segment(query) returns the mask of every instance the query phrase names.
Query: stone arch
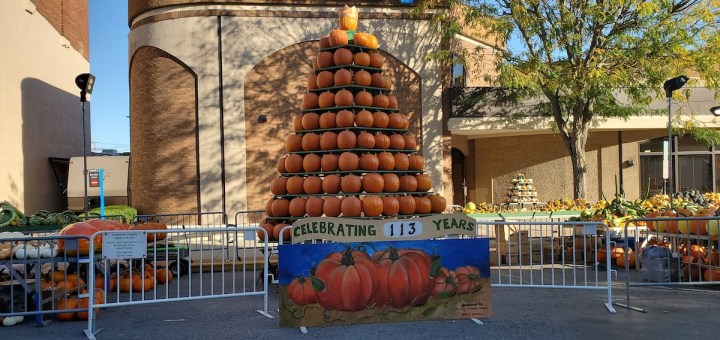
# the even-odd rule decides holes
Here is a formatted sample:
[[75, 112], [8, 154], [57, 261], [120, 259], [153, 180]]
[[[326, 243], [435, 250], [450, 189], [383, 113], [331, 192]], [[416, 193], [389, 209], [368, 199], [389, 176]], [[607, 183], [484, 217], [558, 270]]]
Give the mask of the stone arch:
[[142, 46], [135, 51], [130, 62], [130, 117], [132, 153], [130, 164], [131, 203], [142, 214], [193, 212], [199, 211], [199, 193], [197, 101], [197, 75], [185, 64], [165, 51], [152, 46]]

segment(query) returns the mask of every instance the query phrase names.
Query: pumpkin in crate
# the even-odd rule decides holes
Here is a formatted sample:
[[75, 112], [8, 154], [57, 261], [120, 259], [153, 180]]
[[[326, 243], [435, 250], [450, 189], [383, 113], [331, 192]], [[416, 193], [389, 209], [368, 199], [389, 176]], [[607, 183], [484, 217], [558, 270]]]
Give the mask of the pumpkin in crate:
[[345, 130], [339, 133], [337, 139], [337, 147], [340, 149], [351, 149], [356, 147], [357, 143], [357, 135], [353, 131]]
[[332, 196], [324, 198], [323, 208], [323, 212], [325, 216], [330, 217], [336, 217], [340, 216], [341, 212], [341, 200], [337, 197]]
[[310, 92], [311, 93], [306, 93], [303, 98], [301, 104], [301, 110], [305, 110], [317, 108], [318, 107], [318, 103], [319, 97], [317, 94]]
[[[60, 310], [58, 311], [67, 310], [72, 310], [78, 308], [78, 301], [77, 297], [69, 297], [63, 298], [56, 302], [55, 306], [55, 310]], [[76, 316], [76, 312], [67, 312], [63, 313], [58, 313], [56, 316], [57, 319], [61, 321], [72, 321]]]
[[319, 145], [321, 150], [332, 150], [337, 149], [337, 140], [338, 136], [335, 132], [331, 131], [325, 131], [327, 132], [323, 132], [320, 138], [320, 145]]
[[362, 198], [361, 203], [362, 201], [362, 208], [364, 216], [375, 217], [381, 215], [383, 210], [383, 202], [381, 198], [377, 196], [367, 196]]
[[350, 65], [353, 63], [353, 56], [352, 51], [346, 48], [339, 48], [334, 52], [333, 57], [333, 61], [335, 65], [335, 66], [339, 66]]
[[[303, 157], [303, 170], [306, 172], [319, 172], [321, 169], [321, 158], [319, 155], [315, 154], [308, 154]], [[322, 148], [322, 136], [321, 138], [321, 150]]]
[[318, 114], [314, 112], [310, 112], [304, 114], [301, 119], [301, 124], [303, 128], [303, 130], [311, 130], [318, 129], [319, 127], [319, 114]]
[[324, 193], [331, 194], [336, 194], [340, 192], [341, 188], [341, 177], [336, 174], [332, 174], [324, 177], [322, 184], [322, 189]]
[[389, 118], [387, 113], [380, 111], [376, 111], [374, 112], [373, 113], [373, 126], [377, 128], [387, 128], [389, 123]]
[[321, 108], [326, 108], [333, 107], [335, 104], [335, 95], [334, 93], [329, 91], [325, 91], [320, 94], [318, 100], [318, 106]]
[[432, 186], [432, 181], [431, 177], [427, 174], [417, 174], [416, 177], [417, 186], [416, 190], [420, 192], [426, 192], [431, 190]]
[[288, 230], [283, 231], [284, 228], [288, 226], [288, 224], [280, 223], [274, 227], [273, 234], [276, 240], [280, 240], [282, 236], [282, 241], [289, 241], [291, 238], [291, 228], [286, 229]]
[[400, 176], [400, 191], [405, 192], [413, 192], [417, 191], [417, 185], [418, 185], [416, 177], [411, 175], [402, 175], [404, 176]]
[[268, 240], [273, 238], [273, 234], [274, 224], [270, 223], [265, 223], [260, 225], [260, 228], [263, 230], [259, 230], [257, 231], [258, 239], [261, 241], [265, 241], [267, 237]]
[[335, 72], [334, 77], [334, 86], [340, 86], [351, 85], [353, 80], [353, 76], [351, 72], [349, 70], [345, 69], [340, 69]]
[[[358, 134], [357, 139], [357, 146], [360, 148], [370, 149], [374, 148], [375, 144], [375, 136], [371, 133], [363, 131]], [[362, 111], [365, 112], [369, 112], [367, 111]], [[360, 116], [359, 114], [358, 117]]]
[[[392, 154], [388, 152], [382, 152], [377, 154], [377, 155], [379, 162], [379, 169], [381, 170], [390, 171], [388, 170], [393, 170], [395, 166], [395, 160]], [[376, 136], [376, 145], [378, 140]]]
[[343, 217], [357, 217], [361, 216], [362, 210], [362, 204], [359, 198], [352, 196], [344, 197], [341, 202], [341, 211]]
[[286, 156], [285, 161], [285, 168], [288, 174], [289, 173], [297, 173], [302, 172], [303, 168], [303, 156], [302, 156], [298, 154], [290, 154]]
[[360, 106], [373, 106], [373, 97], [371, 93], [364, 90], [355, 94], [355, 95], [354, 99], [356, 104]]
[[409, 160], [407, 155], [403, 153], [394, 153], [393, 157], [395, 161], [395, 165], [394, 169], [400, 171], [404, 171], [408, 170], [409, 166]]
[[321, 158], [321, 167], [322, 171], [327, 172], [337, 171], [338, 169], [339, 156], [334, 154], [324, 154]]
[[317, 176], [309, 176], [304, 179], [303, 185], [303, 189], [304, 193], [312, 195], [319, 194], [323, 193], [322, 184], [323, 180]]
[[303, 189], [304, 181], [304, 177], [300, 176], [295, 176], [288, 178], [286, 186], [287, 192], [288, 194], [292, 195], [296, 195], [303, 194], [304, 192], [304, 187]]
[[381, 198], [383, 203], [383, 208], [382, 215], [385, 216], [394, 216], [398, 214], [399, 210], [399, 202], [397, 198], [395, 197], [387, 196]]
[[416, 209], [415, 208], [415, 213], [422, 214], [428, 214], [432, 211], [432, 206], [429, 198], [427, 197], [414, 197]]
[[[58, 252], [62, 254], [63, 252], [70, 256], [76, 256], [77, 254], [84, 255], [88, 255], [90, 250], [90, 237], [99, 231], [96, 227], [84, 222], [75, 222], [63, 228], [59, 233], [60, 236], [65, 236], [77, 238], [77, 248], [67, 249], [65, 248], [66, 243], [65, 239], [59, 239], [57, 242]], [[102, 234], [98, 234], [93, 241], [94, 251], [97, 252], [102, 249]]]
[[334, 56], [332, 52], [327, 51], [323, 51], [321, 52], [320, 52], [317, 59], [316, 58], [317, 62], [319, 68], [326, 68], [334, 66]]
[[384, 88], [386, 84], [386, 78], [380, 73], [373, 73], [371, 76], [371, 83], [370, 81], [371, 86], [380, 88]]
[[422, 156], [418, 155], [410, 155], [409, 157], [408, 155], [409, 165], [409, 169], [412, 170], [418, 171], [422, 171], [424, 167], [424, 160]]
[[329, 112], [325, 112], [320, 115], [319, 126], [321, 129], [325, 129], [332, 128], [336, 127], [336, 113], [328, 111]]
[[275, 195], [283, 195], [287, 194], [287, 190], [286, 188], [288, 179], [284, 177], [279, 177], [274, 179], [273, 179], [271, 183], [271, 193]]
[[382, 133], [378, 133], [374, 136], [375, 138], [375, 144], [374, 148], [377, 149], [389, 149], [390, 147], [390, 139], [388, 135]]
[[359, 157], [355, 153], [351, 152], [343, 152], [339, 157], [338, 162], [338, 166], [340, 170], [347, 171], [357, 170], [359, 166]]
[[[354, 54], [354, 64], [360, 66], [366, 67], [370, 65], [370, 55], [367, 53], [363, 52], [359, 52]], [[370, 76], [369, 72], [362, 70], [357, 72], [356, 71], [356, 75], [359, 72], [363, 72], [367, 73], [367, 76], [369, 77]], [[371, 83], [369, 83], [369, 78], [368, 78], [368, 82], [367, 85], [362, 85], [363, 86], [367, 86]], [[359, 84], [356, 82], [357, 86], [361, 84]]]
[[[353, 78], [354, 84], [360, 86], [370, 86], [371, 84], [371, 74], [367, 71], [363, 70], [359, 70], [354, 73]], [[369, 56], [368, 58], [368, 64], [369, 62]]]
[[399, 191], [400, 187], [400, 182], [399, 177], [397, 174], [391, 173], [383, 173], [382, 176], [384, 181], [384, 185], [383, 192], [389, 193], [393, 193]]
[[336, 118], [336, 127], [341, 128], [350, 127], [354, 126], [355, 119], [355, 115], [356, 114], [351, 111], [347, 110], [342, 110], [337, 113]]
[[385, 60], [385, 58], [378, 52], [374, 52], [370, 54], [371, 61], [369, 66], [377, 68], [382, 68], [384, 64]]
[[414, 198], [410, 196], [401, 196], [397, 198], [399, 203], [399, 214], [406, 215], [410, 215], [414, 213], [415, 213], [416, 205]]
[[310, 217], [318, 217], [323, 215], [323, 208], [324, 200], [319, 197], [312, 196], [307, 198], [306, 206], [305, 208], [306, 214]]
[[436, 194], [434, 195], [427, 196], [430, 201], [431, 205], [431, 213], [440, 213], [444, 212], [447, 206], [447, 202], [445, 198], [445, 197]]
[[328, 88], [334, 86], [334, 74], [331, 72], [326, 70], [319, 73], [318, 74], [316, 79], [317, 87], [320, 88]]
[[[372, 127], [373, 125], [373, 116], [371, 112], [369, 111], [363, 110], [359, 112], [358, 112], [356, 116], [355, 122], [357, 126], [362, 127]], [[374, 144], [374, 137], [373, 139], [373, 146]]]
[[373, 171], [377, 170], [379, 166], [379, 162], [378, 157], [374, 154], [369, 153], [365, 153], [360, 157], [359, 166], [360, 169], [365, 170]]
[[341, 184], [341, 188], [343, 193], [357, 193], [361, 192], [362, 188], [362, 181], [359, 176], [352, 174], [342, 177]]
[[[372, 193], [379, 193], [383, 191], [384, 187], [384, 180], [381, 174], [374, 173], [367, 173], [362, 179], [362, 188], [365, 192]], [[373, 215], [378, 216], [379, 215]]]
[[[339, 107], [352, 106], [353, 104], [353, 100], [354, 96], [353, 96], [352, 92], [349, 91], [345, 89], [343, 89], [339, 91], [335, 94], [334, 102], [335, 100], [335, 105]], [[338, 127], [343, 127], [339, 125], [338, 123]], [[354, 116], [353, 118], [353, 123], [354, 121]]]
[[387, 96], [386, 96], [382, 94], [379, 94], [372, 97], [372, 106], [377, 107], [383, 108], [387, 108], [388, 106], [388, 101]]
[[290, 134], [286, 139], [285, 148], [287, 153], [301, 151], [302, 149], [302, 138], [300, 135], [294, 134]]
[[295, 217], [301, 217], [305, 215], [305, 210], [307, 201], [305, 198], [299, 197], [295, 197], [290, 201], [289, 208], [289, 212], [290, 216]]

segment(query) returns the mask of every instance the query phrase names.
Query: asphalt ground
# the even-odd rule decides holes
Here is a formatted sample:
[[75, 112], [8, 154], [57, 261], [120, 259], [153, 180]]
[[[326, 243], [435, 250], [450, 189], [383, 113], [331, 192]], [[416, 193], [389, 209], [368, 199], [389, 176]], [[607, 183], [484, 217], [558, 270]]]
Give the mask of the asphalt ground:
[[[492, 287], [493, 316], [479, 325], [469, 320], [450, 320], [368, 324], [309, 328], [307, 334], [302, 334], [298, 328], [279, 328], [277, 319], [269, 319], [255, 311], [262, 307], [262, 297], [238, 297], [109, 308], [101, 311], [98, 317], [98, 339], [282, 339], [287, 338], [310, 339], [433, 339], [444, 338], [479, 339], [483, 338], [504, 339], [678, 339], [690, 337], [701, 339], [720, 339], [720, 291], [716, 289], [696, 289], [653, 287], [632, 287], [630, 306], [646, 309], [646, 313], [618, 307], [615, 314], [609, 313], [604, 304], [607, 299], [606, 291], [569, 289]], [[83, 339], [87, 322], [52, 322], [43, 327], [38, 327], [30, 320], [26, 320], [22, 325], [0, 328], [0, 339]], [[272, 315], [277, 315], [278, 300], [275, 286], [271, 286], [269, 309]], [[615, 301], [625, 303], [625, 287], [616, 287], [613, 291]]]

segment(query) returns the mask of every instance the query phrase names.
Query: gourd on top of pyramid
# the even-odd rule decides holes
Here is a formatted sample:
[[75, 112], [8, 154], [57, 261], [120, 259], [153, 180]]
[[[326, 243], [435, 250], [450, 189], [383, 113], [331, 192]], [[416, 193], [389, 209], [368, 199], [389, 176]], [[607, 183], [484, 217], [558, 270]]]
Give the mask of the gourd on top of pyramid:
[[350, 7], [346, 4], [339, 12], [339, 24], [337, 29], [334, 29], [326, 36], [320, 39], [320, 45], [321, 49], [326, 48], [349, 45], [376, 50], [379, 46], [379, 41], [373, 34], [357, 31], [359, 15], [358, 10], [355, 6]]

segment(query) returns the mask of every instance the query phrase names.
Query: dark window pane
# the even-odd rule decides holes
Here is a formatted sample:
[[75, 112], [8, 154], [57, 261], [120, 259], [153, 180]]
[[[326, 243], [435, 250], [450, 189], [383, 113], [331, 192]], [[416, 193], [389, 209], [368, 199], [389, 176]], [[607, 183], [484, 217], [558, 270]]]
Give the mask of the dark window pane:
[[662, 193], [665, 184], [662, 176], [663, 174], [663, 163], [662, 156], [659, 155], [655, 156], [640, 156], [641, 187], [643, 196], [647, 192], [649, 184], [650, 195]]
[[685, 138], [681, 138], [678, 142], [678, 147], [680, 152], [685, 151], [709, 151], [709, 148], [705, 145], [696, 141], [694, 138], [690, 137], [683, 137]]
[[688, 155], [684, 156], [679, 156], [679, 186], [677, 191], [696, 190], [700, 190], [703, 192], [710, 192], [713, 190], [712, 183], [712, 164], [710, 155]]
[[663, 152], [663, 142], [667, 140], [667, 138], [657, 138], [655, 139], [649, 140], [640, 144], [640, 153], [649, 152]]

